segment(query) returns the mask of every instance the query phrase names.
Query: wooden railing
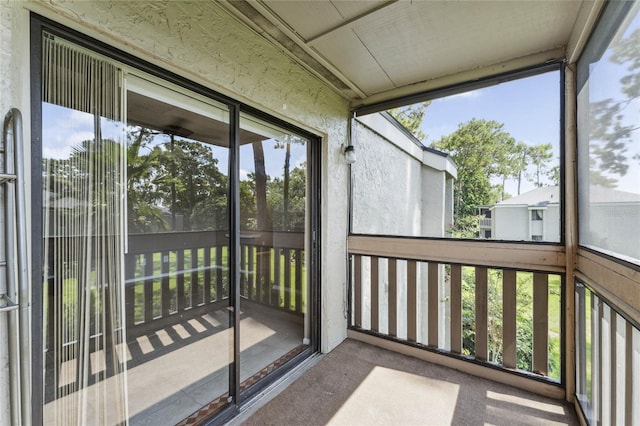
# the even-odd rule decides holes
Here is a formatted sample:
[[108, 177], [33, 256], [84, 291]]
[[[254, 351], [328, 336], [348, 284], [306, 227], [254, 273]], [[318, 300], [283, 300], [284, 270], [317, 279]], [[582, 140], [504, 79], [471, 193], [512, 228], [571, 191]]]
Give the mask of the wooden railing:
[[598, 293], [580, 281], [576, 284], [575, 295], [576, 327], [575, 345], [576, 359], [576, 394], [584, 415], [590, 424], [622, 424], [633, 425], [640, 423], [640, 408], [638, 395], [640, 391], [640, 329], [637, 323], [617, 307], [611, 304]]
[[562, 293], [564, 254], [562, 246], [431, 239], [364, 236], [359, 235], [348, 238], [352, 272], [351, 307], [351, 329], [375, 335], [439, 353], [444, 353], [529, 376], [535, 375], [552, 383], [561, 379]]
[[[143, 234], [129, 235], [127, 253], [125, 257], [125, 313], [128, 341], [134, 341], [138, 337], [184, 321], [212, 309], [214, 304], [227, 304], [229, 296], [228, 235], [225, 231], [204, 231]], [[240, 280], [240, 296], [246, 300], [297, 315], [305, 313], [306, 275], [304, 271], [304, 234], [277, 232], [242, 232], [241, 237]], [[47, 341], [44, 347], [48, 365], [54, 360], [52, 354], [65, 348], [65, 357], [58, 356], [56, 362], [63, 363], [73, 358], [76, 342], [72, 336], [66, 339], [56, 338], [54, 312], [73, 311], [72, 305], [78, 302], [70, 294], [85, 291], [77, 279], [68, 280], [64, 271], [50, 270], [48, 280], [45, 312], [49, 313], [46, 322]], [[101, 336], [113, 334], [112, 324], [105, 322], [104, 328], [91, 337], [92, 351], [103, 349]], [[54, 246], [61, 243], [50, 238], [49, 256], [56, 256]], [[53, 399], [53, 381], [48, 381], [47, 400]], [[91, 377], [90, 383], [110, 376], [108, 365], [106, 375]], [[113, 301], [106, 299], [104, 309], [109, 309]], [[69, 284], [78, 288], [68, 289]], [[58, 264], [50, 260], [49, 265]]]

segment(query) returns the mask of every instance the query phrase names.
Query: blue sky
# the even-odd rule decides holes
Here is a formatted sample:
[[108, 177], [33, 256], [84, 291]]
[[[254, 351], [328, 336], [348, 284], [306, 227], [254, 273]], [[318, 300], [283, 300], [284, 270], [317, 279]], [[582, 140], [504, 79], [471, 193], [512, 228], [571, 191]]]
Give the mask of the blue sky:
[[[513, 81], [444, 98], [434, 100], [427, 109], [421, 130], [427, 135], [426, 146], [444, 136], [453, 133], [460, 123], [464, 123], [474, 118], [479, 119], [494, 120], [504, 125], [504, 130], [511, 134], [516, 140], [531, 145], [551, 143], [553, 147], [553, 155], [552, 166], [559, 164], [560, 118], [560, 78], [559, 71], [552, 71], [532, 77]], [[507, 181], [507, 192], [513, 196], [517, 195], [517, 181]], [[533, 184], [523, 179], [521, 189], [522, 193], [534, 188]]]

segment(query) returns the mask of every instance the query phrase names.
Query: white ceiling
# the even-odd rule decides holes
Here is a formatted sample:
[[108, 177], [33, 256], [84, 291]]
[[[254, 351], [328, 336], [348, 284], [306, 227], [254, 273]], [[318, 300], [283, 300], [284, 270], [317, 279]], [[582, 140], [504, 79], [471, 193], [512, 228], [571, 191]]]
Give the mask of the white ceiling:
[[304, 1], [250, 0], [226, 2], [226, 7], [267, 37], [283, 46], [297, 59], [357, 105], [408, 95], [425, 90], [429, 81], [447, 81], [447, 77], [482, 70], [488, 75], [564, 58], [565, 48], [576, 31], [583, 32], [579, 16], [586, 3], [592, 15], [594, 7], [592, 1], [439, 1], [411, 0], [392, 1], [308, 0]]

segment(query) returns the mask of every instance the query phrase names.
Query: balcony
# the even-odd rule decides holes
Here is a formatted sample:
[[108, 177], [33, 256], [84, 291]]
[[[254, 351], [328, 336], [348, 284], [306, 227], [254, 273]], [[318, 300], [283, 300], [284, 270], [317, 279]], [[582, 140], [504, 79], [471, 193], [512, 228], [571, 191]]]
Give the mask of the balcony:
[[573, 407], [562, 401], [534, 394], [506, 385], [475, 377], [450, 368], [440, 366], [352, 339], [348, 339], [322, 358], [285, 389], [275, 389], [266, 396], [271, 400], [265, 404], [256, 404], [231, 423], [249, 425], [276, 424], [333, 424], [356, 425], [389, 424], [511, 424], [516, 418], [520, 424], [578, 424]]

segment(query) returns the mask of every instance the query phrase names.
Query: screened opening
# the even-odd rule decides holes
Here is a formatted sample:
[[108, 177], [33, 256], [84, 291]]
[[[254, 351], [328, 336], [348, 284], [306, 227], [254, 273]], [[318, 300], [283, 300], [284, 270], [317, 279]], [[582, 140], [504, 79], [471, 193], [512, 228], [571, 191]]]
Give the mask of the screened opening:
[[[353, 165], [353, 232], [357, 234], [372, 234], [522, 241], [560, 242], [560, 211], [561, 207], [560, 170], [561, 137], [560, 124], [560, 71], [551, 71], [494, 85], [433, 99], [416, 104], [355, 118], [353, 134], [359, 161]], [[530, 221], [542, 221], [540, 232], [530, 232]]]

